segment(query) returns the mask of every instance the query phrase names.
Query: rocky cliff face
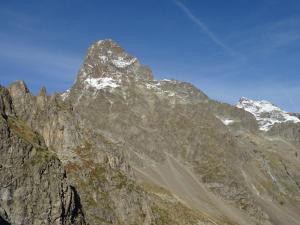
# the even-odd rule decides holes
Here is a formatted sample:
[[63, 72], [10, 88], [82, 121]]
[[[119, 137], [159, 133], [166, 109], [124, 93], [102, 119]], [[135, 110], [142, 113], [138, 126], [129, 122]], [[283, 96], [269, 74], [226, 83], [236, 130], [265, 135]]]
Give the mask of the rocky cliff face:
[[80, 199], [76, 190], [68, 181], [66, 174], [62, 165], [54, 152], [47, 148], [42, 137], [31, 129], [26, 123], [16, 116], [8, 90], [0, 86], [0, 151], [1, 156], [0, 161], [0, 224], [78, 224], [82, 225], [85, 224], [84, 216], [81, 205]]
[[[155, 80], [150, 69], [142, 64], [134, 57], [127, 53], [116, 43], [111, 40], [95, 42], [89, 49], [86, 58], [72, 87], [64, 93], [48, 96], [44, 88], [38, 96], [32, 96], [24, 82], [18, 81], [9, 86], [0, 100], [0, 104], [8, 129], [13, 129], [15, 123], [8, 120], [11, 116], [39, 135], [39, 146], [56, 157], [53, 170], [47, 172], [44, 179], [55, 179], [65, 185], [73, 198], [68, 198], [69, 203], [76, 208], [76, 216], [68, 211], [63, 210], [63, 225], [73, 221], [84, 224], [208, 224], [275, 224], [299, 224], [300, 196], [299, 140], [297, 130], [298, 125], [283, 121], [278, 129], [275, 124], [268, 132], [260, 132], [261, 121], [249, 111], [209, 99], [205, 94], [190, 84], [174, 80]], [[42, 193], [36, 193], [44, 203], [51, 193], [59, 199], [65, 199], [64, 195], [58, 195], [62, 190], [50, 187], [45, 197]], [[48, 212], [50, 218], [54, 218], [49, 212], [38, 203], [32, 202], [34, 197], [20, 194], [19, 196], [27, 196], [30, 205], [37, 206], [43, 212]], [[2, 219], [13, 224], [20, 224], [12, 220], [2, 212]], [[54, 176], [57, 172], [54, 168], [60, 168], [63, 176]], [[37, 183], [25, 183], [32, 188], [36, 188]], [[29, 214], [24, 214], [18, 218], [29, 219]], [[18, 206], [11, 205], [10, 210], [19, 210]], [[32, 176], [21, 174], [21, 178], [28, 179]], [[11, 179], [18, 177], [16, 172]], [[27, 147], [19, 145], [20, 150]], [[13, 201], [19, 198], [12, 196]]]

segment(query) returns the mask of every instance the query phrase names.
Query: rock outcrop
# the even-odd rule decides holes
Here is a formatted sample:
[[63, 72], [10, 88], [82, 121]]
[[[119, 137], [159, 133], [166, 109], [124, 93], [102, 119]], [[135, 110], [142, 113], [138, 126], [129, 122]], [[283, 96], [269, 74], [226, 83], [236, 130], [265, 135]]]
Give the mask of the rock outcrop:
[[[79, 196], [75, 188], [71, 186], [67, 179], [65, 170], [54, 152], [47, 148], [42, 137], [31, 129], [26, 123], [16, 116], [8, 90], [0, 86], [0, 152], [1, 156], [0, 161], [0, 224], [20, 225], [25, 224], [59, 224], [63, 225], [68, 224], [75, 224], [82, 225], [86, 224], [84, 218]], [[19, 86], [23, 88], [26, 86]]]

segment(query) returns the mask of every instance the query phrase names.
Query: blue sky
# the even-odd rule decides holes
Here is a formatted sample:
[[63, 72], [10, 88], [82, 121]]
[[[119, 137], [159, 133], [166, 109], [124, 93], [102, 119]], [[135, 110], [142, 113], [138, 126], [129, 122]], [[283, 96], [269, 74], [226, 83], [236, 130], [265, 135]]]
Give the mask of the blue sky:
[[300, 112], [300, 2], [296, 0], [169, 0], [128, 0], [92, 1], [74, 0], [28, 1], [2, 0], [0, 4], [0, 84], [5, 85], [19, 79], [25, 80], [32, 92], [37, 93], [41, 86], [46, 86], [49, 92], [62, 91], [71, 86], [89, 45], [97, 40], [111, 38], [115, 40], [130, 53], [138, 58], [144, 64], [151, 66], [157, 79], [170, 78], [191, 82], [212, 98], [233, 104], [242, 96], [257, 99], [267, 99], [287, 110]]

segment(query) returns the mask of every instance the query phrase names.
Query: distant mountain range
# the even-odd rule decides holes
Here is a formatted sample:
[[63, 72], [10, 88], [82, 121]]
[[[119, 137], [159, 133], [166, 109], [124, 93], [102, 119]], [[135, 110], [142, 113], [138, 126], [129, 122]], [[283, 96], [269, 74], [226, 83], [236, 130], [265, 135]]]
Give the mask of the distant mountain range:
[[242, 97], [236, 107], [213, 100], [191, 84], [175, 80], [155, 80], [150, 68], [141, 64], [137, 58], [133, 57], [112, 40], [103, 40], [95, 43], [90, 47], [73, 86], [64, 92], [48, 95], [44, 87], [37, 96], [32, 95], [23, 81], [17, 81], [6, 87], [0, 87], [0, 224], [14, 225], [45, 224], [67, 225], [71, 224], [84, 225], [238, 225], [300, 225], [300, 115], [295, 113], [288, 113], [267, 101], [255, 101]]
[[274, 124], [279, 123], [287, 123], [289, 122], [294, 123], [298, 123], [300, 122], [299, 115], [291, 113], [286, 112], [269, 102], [264, 100], [262, 101], [255, 101], [242, 97], [237, 105], [238, 108], [241, 108], [249, 112], [254, 115], [257, 121], [261, 130], [266, 131], [270, 130], [273, 126]]

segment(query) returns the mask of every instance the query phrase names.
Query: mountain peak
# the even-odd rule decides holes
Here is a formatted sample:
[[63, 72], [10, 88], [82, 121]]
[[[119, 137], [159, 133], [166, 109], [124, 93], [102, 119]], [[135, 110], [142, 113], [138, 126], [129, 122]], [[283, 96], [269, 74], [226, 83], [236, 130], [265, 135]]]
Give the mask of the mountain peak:
[[143, 65], [139, 62], [137, 58], [126, 52], [119, 44], [114, 41], [110, 39], [100, 40], [92, 44], [88, 49], [87, 54], [78, 74], [77, 79], [75, 83], [75, 88], [78, 90], [98, 90], [115, 88], [121, 86], [122, 83], [127, 82], [142, 80], [153, 80], [152, 70], [147, 67]]
[[79, 74], [79, 78], [85, 80], [87, 77], [92, 78], [99, 78], [108, 77], [112, 78], [128, 76], [135, 76], [136, 78], [147, 79], [147, 80], [152, 79], [152, 72], [146, 67], [140, 64], [137, 58], [131, 55], [124, 50], [119, 44], [114, 41], [110, 39], [96, 41], [88, 50], [87, 55], [81, 68]]
[[102, 56], [112, 57], [115, 56], [125, 56], [125, 55], [129, 56], [129, 54], [125, 52], [125, 50], [116, 42], [111, 39], [106, 39], [104, 40], [99, 40], [92, 44], [88, 50], [87, 58], [95, 58], [93, 57], [100, 58]]
[[131, 66], [135, 64], [135, 63], [138, 64], [138, 60], [125, 51], [119, 44], [114, 41], [110, 39], [105, 39], [107, 40], [100, 40], [91, 45], [91, 46], [88, 50], [88, 52], [84, 63], [90, 68], [94, 67], [98, 65], [102, 65], [115, 67], [115, 69], [127, 69]]
[[244, 110], [249, 112], [254, 115], [259, 124], [260, 130], [265, 131], [266, 131], [270, 130], [275, 123], [279, 123], [290, 122], [296, 123], [300, 122], [300, 119], [295, 116], [292, 115], [285, 111], [268, 101], [264, 100], [252, 100], [248, 98], [244, 97], [241, 97], [239, 101], [236, 106], [236, 107], [244, 109]]

